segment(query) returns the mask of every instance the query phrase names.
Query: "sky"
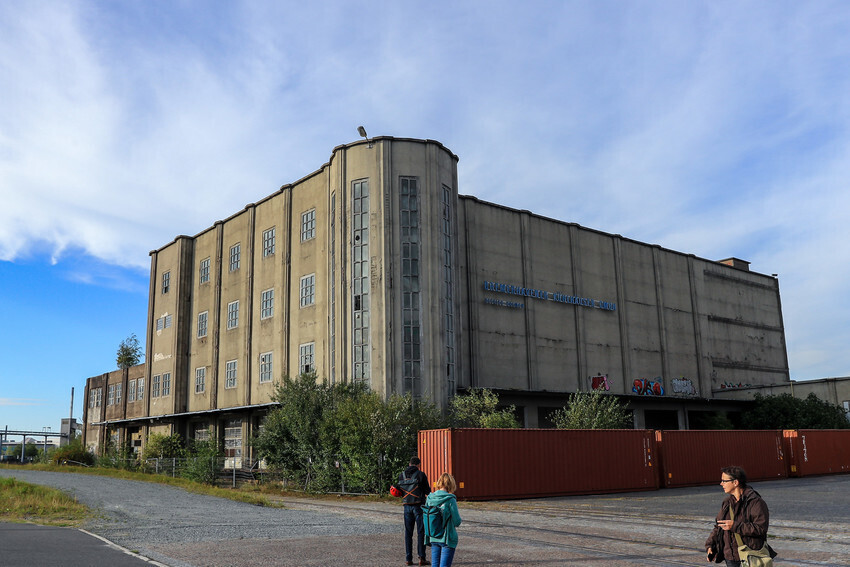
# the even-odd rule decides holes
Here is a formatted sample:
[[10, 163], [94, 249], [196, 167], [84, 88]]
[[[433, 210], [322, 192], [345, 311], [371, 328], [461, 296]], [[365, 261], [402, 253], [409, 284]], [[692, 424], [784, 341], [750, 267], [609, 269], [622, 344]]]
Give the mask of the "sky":
[[145, 1], [0, 2], [0, 315], [0, 428], [56, 431], [71, 411], [80, 420], [85, 379], [114, 369], [118, 343], [133, 333], [144, 343], [151, 252], [182, 234], [193, 235], [324, 165], [337, 145], [358, 141], [358, 125], [373, 136], [437, 139], [458, 156], [459, 193], [710, 259], [742, 258], [757, 272], [778, 275], [792, 380], [850, 375], [850, 242], [847, 225], [850, 198], [850, 4], [838, 1], [478, 1], [266, 2], [149, 0]]

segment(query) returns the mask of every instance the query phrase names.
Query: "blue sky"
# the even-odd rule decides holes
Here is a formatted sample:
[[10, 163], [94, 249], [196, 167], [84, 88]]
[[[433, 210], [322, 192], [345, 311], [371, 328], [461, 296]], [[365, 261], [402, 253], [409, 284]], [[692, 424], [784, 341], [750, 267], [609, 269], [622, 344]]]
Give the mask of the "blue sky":
[[76, 388], [75, 416], [80, 418], [85, 378], [114, 369], [117, 344], [132, 332], [144, 341], [150, 252], [181, 234], [192, 235], [325, 164], [335, 146], [357, 140], [356, 126], [364, 124], [369, 134], [438, 139], [459, 156], [459, 191], [479, 198], [712, 259], [736, 257], [750, 261], [753, 271], [779, 275], [791, 375], [795, 380], [850, 375], [850, 252], [847, 223], [850, 201], [850, 5], [844, 2], [510, 1], [455, 2], [47, 2], [0, 2], [0, 308], [6, 323], [0, 329], [0, 429], [57, 429], [69, 410], [71, 386]]

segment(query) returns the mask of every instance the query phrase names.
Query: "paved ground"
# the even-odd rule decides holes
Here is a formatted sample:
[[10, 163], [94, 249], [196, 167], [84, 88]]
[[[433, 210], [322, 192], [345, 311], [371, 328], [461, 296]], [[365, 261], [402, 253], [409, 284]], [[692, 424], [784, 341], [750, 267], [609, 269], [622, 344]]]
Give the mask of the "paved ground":
[[[25, 481], [54, 485], [75, 495], [101, 513], [86, 529], [170, 567], [315, 566], [387, 566], [404, 565], [400, 506], [395, 503], [363, 503], [342, 498], [332, 501], [284, 498], [285, 509], [262, 508], [188, 493], [159, 485], [60, 473], [0, 470], [0, 476], [13, 474]], [[597, 566], [706, 565], [702, 548], [723, 495], [719, 485], [625, 494], [459, 504], [464, 523], [459, 529], [460, 541], [454, 565], [530, 566], [585, 565]], [[823, 566], [850, 565], [850, 475], [752, 483], [771, 508], [771, 545], [780, 552], [776, 565]]]

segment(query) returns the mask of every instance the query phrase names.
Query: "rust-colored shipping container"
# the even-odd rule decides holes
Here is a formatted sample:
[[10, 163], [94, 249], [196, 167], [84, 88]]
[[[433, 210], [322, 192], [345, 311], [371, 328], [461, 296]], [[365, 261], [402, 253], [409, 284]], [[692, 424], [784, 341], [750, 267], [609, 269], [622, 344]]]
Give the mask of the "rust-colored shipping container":
[[785, 430], [783, 434], [789, 467], [789, 475], [798, 477], [816, 475], [833, 474], [850, 472], [850, 430]]
[[545, 429], [442, 429], [419, 431], [418, 443], [422, 467], [432, 485], [443, 471], [451, 473], [458, 483], [457, 497], [463, 500], [486, 500], [620, 492], [658, 489], [658, 479], [654, 433], [650, 430], [567, 430]]
[[784, 455], [782, 433], [778, 430], [714, 430], [710, 431], [696, 430], [666, 430], [655, 432], [659, 440], [662, 486], [675, 487], [705, 485], [719, 483], [722, 467], [736, 465], [745, 468], [749, 480], [762, 480], [787, 478], [788, 474]]

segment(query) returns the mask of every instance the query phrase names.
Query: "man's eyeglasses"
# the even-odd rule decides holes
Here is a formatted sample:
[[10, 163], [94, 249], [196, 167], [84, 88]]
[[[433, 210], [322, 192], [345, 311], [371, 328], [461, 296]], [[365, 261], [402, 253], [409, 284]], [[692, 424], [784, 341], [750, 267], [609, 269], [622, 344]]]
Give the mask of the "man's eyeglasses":
[[732, 482], [738, 479], [721, 479], [720, 483]]

